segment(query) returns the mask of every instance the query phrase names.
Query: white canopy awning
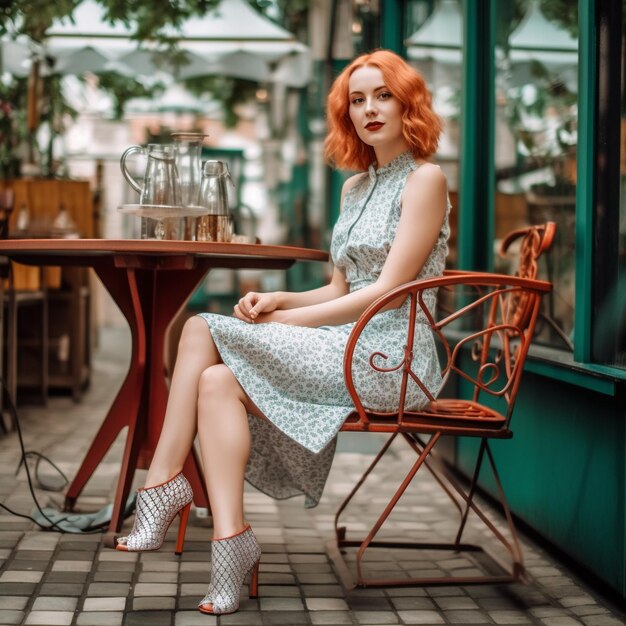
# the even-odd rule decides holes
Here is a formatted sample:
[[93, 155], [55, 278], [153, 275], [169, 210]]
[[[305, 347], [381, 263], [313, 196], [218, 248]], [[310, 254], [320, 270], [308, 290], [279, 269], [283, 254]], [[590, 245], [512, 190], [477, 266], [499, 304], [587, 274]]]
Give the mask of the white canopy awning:
[[[187, 53], [189, 63], [176, 68], [171, 65], [165, 68], [154, 62], [150, 43], [140, 45], [131, 38], [132, 30], [120, 22], [111, 23], [104, 18], [104, 8], [94, 0], [83, 0], [74, 11], [73, 22], [68, 18], [58, 21], [49, 29], [46, 46], [52, 55], [65, 59], [72, 58], [72, 51], [88, 51], [94, 62], [94, 71], [100, 71], [103, 66], [107, 69], [106, 59], [115, 60], [137, 74], [151, 75], [158, 71], [169, 71], [177, 78], [214, 74], [219, 74], [262, 81], [273, 80], [299, 85], [310, 77], [310, 64], [307, 46], [296, 40], [293, 34], [277, 25], [256, 11], [244, 0], [224, 0], [204, 17], [190, 18], [178, 29], [170, 28], [166, 34], [178, 40], [178, 47]], [[59, 70], [63, 73], [72, 73], [74, 68], [83, 69], [88, 63], [59, 62]], [[283, 60], [295, 55], [301, 57], [297, 64], [286, 62], [286, 66], [280, 73], [275, 71]]]

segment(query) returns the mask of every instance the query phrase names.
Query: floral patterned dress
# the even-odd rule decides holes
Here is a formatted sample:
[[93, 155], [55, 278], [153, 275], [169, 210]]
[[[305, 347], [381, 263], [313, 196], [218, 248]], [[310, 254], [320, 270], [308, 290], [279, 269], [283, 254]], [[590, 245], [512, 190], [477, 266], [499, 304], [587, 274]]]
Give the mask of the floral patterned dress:
[[[305, 493], [305, 506], [315, 506], [319, 501], [333, 459], [337, 432], [354, 407], [344, 382], [343, 361], [345, 346], [354, 323], [310, 328], [275, 323], [249, 324], [233, 317], [203, 313], [224, 363], [232, 371], [250, 398], [268, 419], [262, 420], [249, 415], [252, 446], [245, 478], [258, 489], [276, 498], [284, 498]], [[344, 274], [352, 292], [376, 282], [393, 242], [401, 211], [400, 198], [408, 175], [418, 167], [410, 152], [405, 152], [378, 170], [371, 166], [345, 196], [343, 210], [334, 228], [331, 249], [332, 261]], [[376, 372], [369, 365], [370, 354], [381, 349], [387, 356], [389, 364], [397, 364], [402, 357], [407, 330], [408, 300], [401, 307], [380, 313], [371, 320], [358, 342], [354, 364], [355, 384], [366, 407], [382, 410], [398, 408], [400, 371], [393, 374]], [[431, 330], [418, 318], [416, 325], [413, 370], [435, 396], [439, 389], [441, 377]], [[444, 269], [449, 232], [447, 212], [438, 240], [418, 277], [427, 278], [441, 275]], [[423, 393], [414, 383], [408, 387], [407, 408], [416, 408], [427, 402]], [[427, 304], [433, 310], [436, 296], [434, 292], [427, 295]]]

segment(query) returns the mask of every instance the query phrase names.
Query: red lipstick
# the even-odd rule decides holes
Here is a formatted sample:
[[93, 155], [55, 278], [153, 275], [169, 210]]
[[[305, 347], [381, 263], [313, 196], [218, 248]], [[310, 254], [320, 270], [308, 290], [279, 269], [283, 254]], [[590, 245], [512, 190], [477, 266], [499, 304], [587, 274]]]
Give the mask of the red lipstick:
[[383, 127], [385, 123], [379, 122], [369, 122], [365, 127], [367, 130], [372, 131], [376, 131]]

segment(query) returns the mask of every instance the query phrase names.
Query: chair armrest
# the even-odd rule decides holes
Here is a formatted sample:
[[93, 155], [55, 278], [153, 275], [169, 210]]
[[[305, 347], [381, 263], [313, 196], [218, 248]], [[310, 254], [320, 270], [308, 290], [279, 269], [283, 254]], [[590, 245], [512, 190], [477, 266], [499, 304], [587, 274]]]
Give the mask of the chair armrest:
[[[348, 338], [344, 355], [344, 381], [361, 419], [367, 420], [366, 411], [355, 388], [353, 373], [353, 362], [356, 346], [364, 330], [373, 317], [395, 300], [410, 298], [404, 359], [393, 371], [402, 369], [403, 379], [398, 408], [402, 414], [409, 376], [419, 386], [429, 400], [435, 400], [424, 384], [411, 369], [415, 322], [419, 311], [436, 337], [442, 342], [447, 361], [442, 367], [442, 376], [446, 376], [452, 371], [459, 373], [483, 391], [497, 395], [508, 395], [516, 393], [519, 378], [539, 309], [541, 296], [553, 288], [549, 282], [494, 273], [478, 272], [447, 271], [444, 276], [414, 281], [396, 287], [373, 302], [357, 320]], [[427, 290], [442, 288], [453, 289], [463, 288], [459, 305], [438, 320], [426, 305], [423, 294]], [[477, 377], [471, 376], [459, 369], [457, 361], [460, 347], [471, 342], [480, 344], [475, 360], [479, 361], [479, 373]], [[443, 333], [447, 326], [470, 318], [473, 326], [465, 337], [451, 346]], [[488, 361], [487, 354], [496, 343], [500, 344], [502, 368]], [[494, 375], [506, 372], [507, 380], [503, 387], [494, 390]], [[373, 352], [368, 360], [374, 370], [373, 358], [384, 356], [381, 352]]]

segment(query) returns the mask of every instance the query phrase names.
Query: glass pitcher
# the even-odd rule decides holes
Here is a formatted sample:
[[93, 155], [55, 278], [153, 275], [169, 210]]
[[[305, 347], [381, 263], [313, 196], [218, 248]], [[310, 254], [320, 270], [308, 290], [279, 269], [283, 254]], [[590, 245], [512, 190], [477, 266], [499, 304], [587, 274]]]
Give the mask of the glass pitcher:
[[[209, 134], [186, 132], [176, 132], [171, 134], [174, 141], [176, 169], [179, 177], [181, 200], [182, 207], [194, 207], [198, 205], [202, 173], [201, 153], [203, 141]], [[185, 239], [196, 240], [196, 219], [192, 217], [185, 217]]]
[[[125, 178], [132, 188], [139, 193], [139, 203], [150, 208], [153, 213], [154, 217], [142, 217], [141, 224], [141, 238], [172, 239], [182, 238], [184, 225], [183, 219], [177, 218], [158, 218], [158, 207], [169, 208], [180, 206], [181, 202], [180, 185], [175, 159], [176, 154], [174, 146], [166, 144], [149, 144], [145, 146], [134, 145], [128, 148], [123, 154], [120, 160], [121, 170]], [[129, 171], [126, 164], [128, 157], [135, 153], [144, 154], [147, 158], [147, 164], [143, 180], [140, 184]]]
[[197, 241], [226, 242], [231, 241], [232, 231], [227, 182], [233, 185], [226, 162], [209, 160], [204, 165], [199, 197], [199, 205], [207, 209], [208, 214], [197, 219], [197, 234]]

